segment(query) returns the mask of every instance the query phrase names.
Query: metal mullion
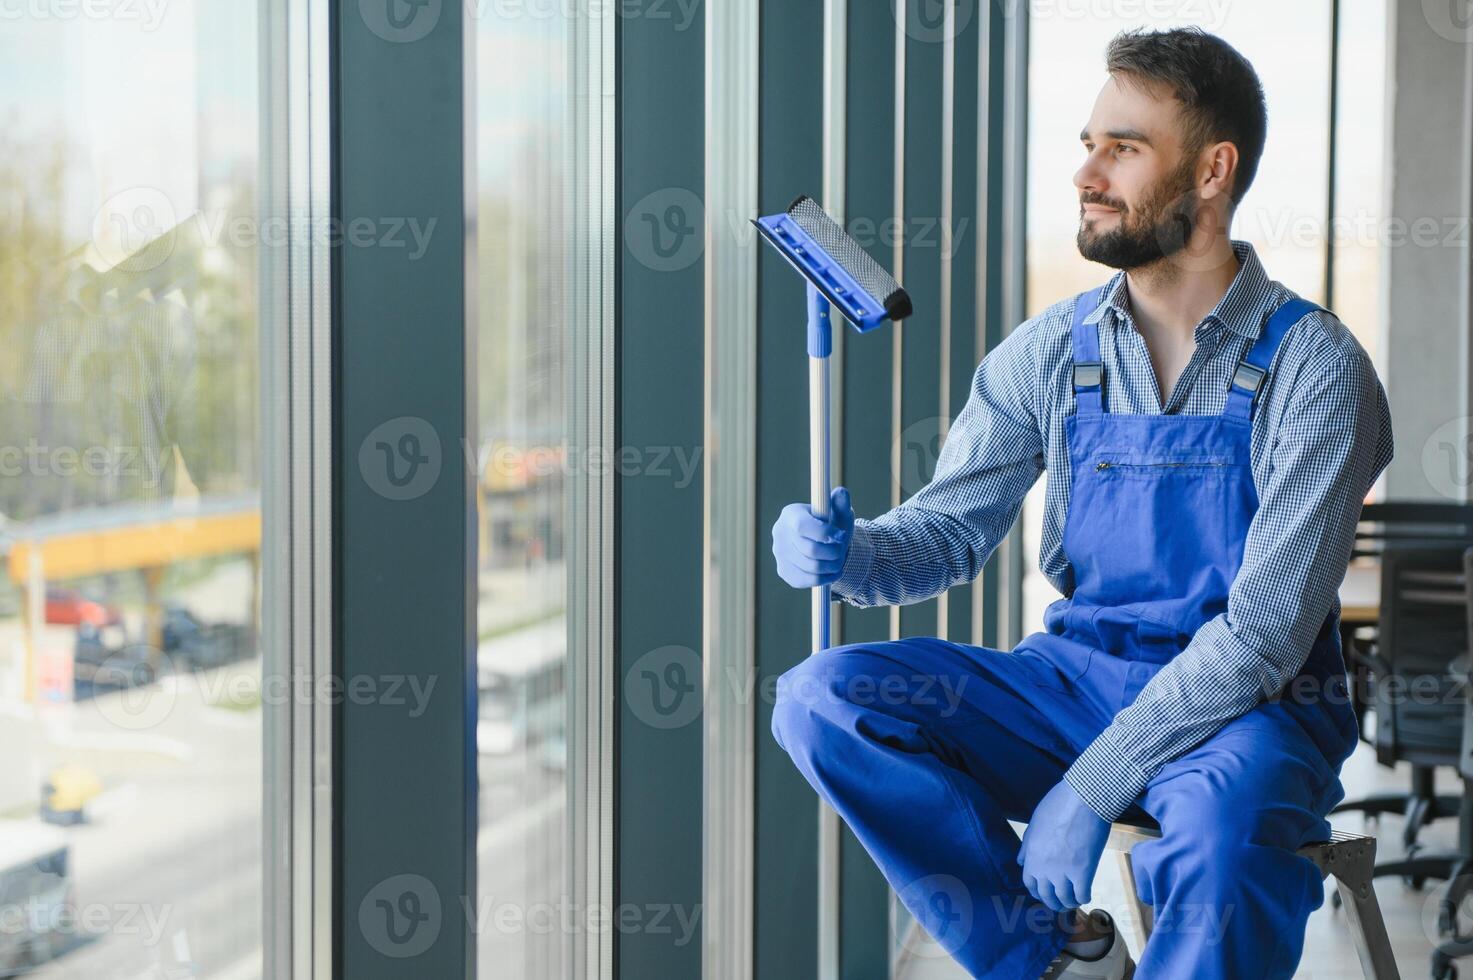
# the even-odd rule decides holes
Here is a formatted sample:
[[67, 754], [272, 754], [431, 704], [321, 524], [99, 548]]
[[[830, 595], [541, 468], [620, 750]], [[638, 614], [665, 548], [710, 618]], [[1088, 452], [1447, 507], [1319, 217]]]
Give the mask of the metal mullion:
[[[1002, 316], [1005, 332], [1023, 322], [1026, 303], [1026, 201], [1029, 10], [1025, 7], [1005, 21], [1003, 85], [1003, 170], [1001, 188], [1003, 214], [1002, 259]], [[1015, 524], [998, 549], [1000, 580], [998, 584], [998, 645], [1009, 650], [1021, 639], [1023, 556], [1022, 528]]]
[[[451, 3], [415, 7], [408, 25], [388, 21], [381, 6], [332, 3], [332, 214], [343, 230], [332, 268], [333, 342], [331, 369], [313, 372], [332, 381], [331, 600], [333, 671], [342, 685], [321, 710], [330, 711], [337, 744], [332, 773], [335, 976], [364, 980], [412, 975], [470, 979], [476, 972], [474, 913], [482, 899], [477, 889], [475, 480], [463, 453], [476, 443], [473, 347], [466, 335], [474, 317], [473, 234], [467, 190], [475, 185], [466, 131], [472, 57], [473, 8]], [[436, 222], [421, 255], [349, 235], [354, 226], [384, 231], [410, 220]], [[415, 707], [401, 694], [409, 681], [435, 685]]]
[[294, 696], [302, 681], [310, 682], [331, 672], [331, 384], [331, 256], [324, 240], [313, 232], [330, 211], [329, 44], [328, 0], [292, 4], [274, 0], [263, 9], [263, 219], [286, 227], [282, 246], [262, 249], [262, 431], [264, 436], [262, 578], [264, 808], [263, 963], [266, 974], [309, 978], [332, 976], [332, 735], [330, 711], [314, 699]]
[[[613, 718], [614, 664], [612, 604], [612, 486], [606, 466], [571, 467], [565, 504], [570, 538], [568, 651], [588, 651], [569, 660], [568, 720], [571, 752], [569, 771], [566, 882], [575, 909], [613, 908]], [[572, 137], [566, 144], [573, 199], [568, 212], [570, 252], [569, 354], [572, 377], [568, 389], [569, 443], [583, 460], [603, 459], [613, 444], [612, 248], [613, 206], [613, 29], [610, 10], [583, 0], [571, 25], [570, 74]], [[609, 932], [575, 929], [567, 935], [569, 974], [595, 980], [612, 975], [613, 944]]]
[[733, 680], [754, 676], [755, 486], [756, 298], [753, 289], [757, 255], [737, 218], [757, 213], [758, 0], [736, 0], [728, 5], [708, 8], [706, 24], [705, 172], [704, 391], [704, 445], [708, 447], [703, 518], [703, 681], [706, 727], [703, 745], [703, 830], [704, 890], [703, 973], [708, 980], [749, 980], [752, 976], [756, 708]]

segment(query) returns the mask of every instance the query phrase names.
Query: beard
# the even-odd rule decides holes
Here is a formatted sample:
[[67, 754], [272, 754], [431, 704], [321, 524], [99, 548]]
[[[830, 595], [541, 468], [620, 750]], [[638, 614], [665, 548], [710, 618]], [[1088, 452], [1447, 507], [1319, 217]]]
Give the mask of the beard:
[[1195, 155], [1186, 154], [1182, 163], [1147, 192], [1136, 208], [1126, 209], [1123, 202], [1091, 197], [1080, 203], [1097, 203], [1119, 209], [1119, 219], [1115, 228], [1102, 232], [1093, 231], [1091, 224], [1102, 219], [1084, 219], [1083, 214], [1075, 242], [1083, 258], [1117, 269], [1133, 270], [1155, 263], [1182, 250], [1186, 245], [1197, 222], [1199, 202], [1194, 190]]

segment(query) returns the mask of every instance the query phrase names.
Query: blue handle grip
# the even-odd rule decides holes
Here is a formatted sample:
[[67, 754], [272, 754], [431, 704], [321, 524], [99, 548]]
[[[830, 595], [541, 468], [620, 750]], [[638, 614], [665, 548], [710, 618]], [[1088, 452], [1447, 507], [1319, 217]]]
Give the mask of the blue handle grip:
[[827, 357], [831, 352], [832, 337], [831, 332], [831, 306], [829, 301], [815, 286], [812, 282], [806, 282], [808, 325], [808, 354], [812, 357]]

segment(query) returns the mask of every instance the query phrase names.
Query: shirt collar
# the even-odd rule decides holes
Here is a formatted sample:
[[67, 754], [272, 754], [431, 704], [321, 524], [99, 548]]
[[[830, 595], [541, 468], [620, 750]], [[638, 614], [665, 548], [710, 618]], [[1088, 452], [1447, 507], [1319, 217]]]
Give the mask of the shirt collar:
[[[1240, 265], [1234, 279], [1220, 300], [1197, 328], [1198, 337], [1214, 324], [1224, 326], [1251, 340], [1257, 338], [1274, 306], [1278, 291], [1267, 275], [1252, 245], [1244, 240], [1229, 240]], [[1127, 322], [1129, 311], [1125, 271], [1115, 273], [1105, 287], [1104, 298], [1097, 308], [1084, 318], [1085, 325], [1098, 322], [1107, 309], [1114, 310], [1117, 324]]]

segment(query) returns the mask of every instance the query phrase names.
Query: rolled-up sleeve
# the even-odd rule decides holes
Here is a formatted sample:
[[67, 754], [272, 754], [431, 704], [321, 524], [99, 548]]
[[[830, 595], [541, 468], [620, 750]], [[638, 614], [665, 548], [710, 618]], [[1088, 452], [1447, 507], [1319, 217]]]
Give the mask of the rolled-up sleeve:
[[1162, 765], [1206, 739], [1227, 722], [1281, 691], [1303, 667], [1318, 631], [1334, 604], [1351, 555], [1355, 529], [1366, 494], [1393, 455], [1390, 416], [1384, 391], [1365, 352], [1357, 347], [1340, 353], [1328, 367], [1300, 380], [1285, 409], [1271, 452], [1271, 468], [1247, 535], [1242, 563], [1229, 591], [1226, 611], [1204, 623], [1183, 652], [1157, 672], [1132, 703], [1120, 711], [1067, 770], [1065, 779], [1103, 819], [1114, 820], [1139, 796]]
[[833, 596], [855, 606], [904, 605], [935, 597], [955, 585], [974, 580], [1018, 515], [1028, 491], [1044, 470], [1044, 445], [1037, 414], [1037, 355], [1035, 336], [1039, 320], [1025, 321], [982, 360], [974, 375], [968, 399], [942, 444], [933, 478], [912, 497], [874, 519], [856, 518], [852, 542], [839, 579], [832, 586]]

